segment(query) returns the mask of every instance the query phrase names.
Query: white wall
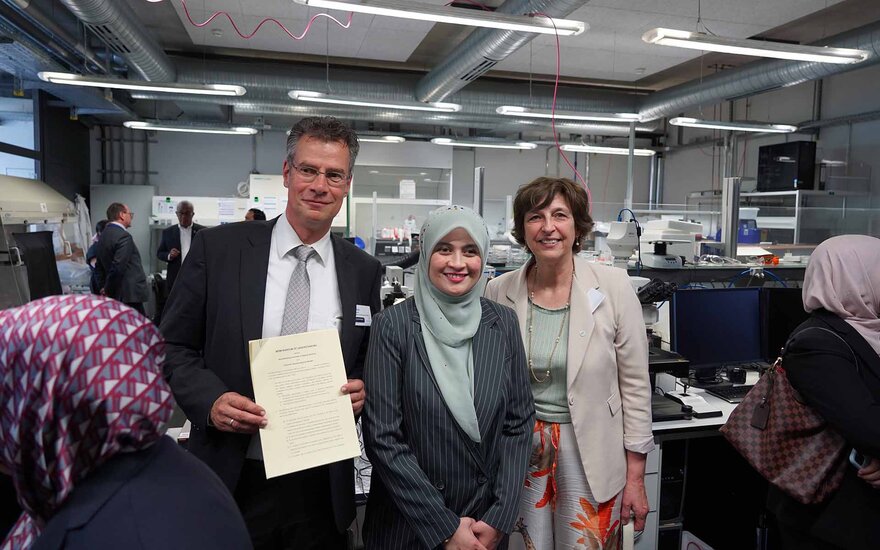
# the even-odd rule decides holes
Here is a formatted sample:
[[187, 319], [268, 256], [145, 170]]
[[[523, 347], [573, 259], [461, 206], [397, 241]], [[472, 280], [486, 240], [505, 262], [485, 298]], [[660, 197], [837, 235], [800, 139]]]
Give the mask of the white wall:
[[[253, 169], [264, 174], [281, 174], [286, 148], [286, 133], [279, 130], [262, 132], [254, 136], [234, 136], [156, 132], [151, 135], [149, 149], [149, 170], [157, 173], [150, 175], [150, 184], [155, 186], [159, 195], [209, 196], [235, 196], [237, 182], [246, 181]], [[363, 143], [357, 161], [360, 166], [415, 166], [429, 168], [453, 168], [452, 148], [425, 143], [408, 142], [394, 145]], [[133, 147], [129, 144], [126, 152], [125, 163], [128, 168], [143, 169], [143, 147], [138, 143]], [[101, 183], [98, 133], [96, 129], [93, 133], [92, 162], [92, 185]], [[130, 131], [120, 134], [117, 128], [117, 137], [143, 139], [143, 134]], [[122, 163], [121, 157], [117, 152], [114, 163]], [[142, 182], [139, 178], [125, 181]], [[119, 183], [111, 179], [110, 183]]]

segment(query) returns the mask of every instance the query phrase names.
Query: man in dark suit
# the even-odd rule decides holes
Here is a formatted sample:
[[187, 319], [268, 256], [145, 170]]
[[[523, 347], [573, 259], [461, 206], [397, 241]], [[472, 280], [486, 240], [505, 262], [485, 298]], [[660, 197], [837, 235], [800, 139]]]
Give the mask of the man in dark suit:
[[112, 203], [107, 210], [107, 224], [98, 242], [96, 270], [100, 294], [122, 302], [143, 314], [144, 310], [143, 303], [149, 299], [149, 292], [139, 252], [133, 239], [127, 230], [131, 226], [133, 214], [127, 205], [120, 203]]
[[[263, 409], [255, 403], [248, 358], [248, 340], [332, 327], [338, 328], [348, 381], [341, 390], [350, 395], [355, 414], [359, 414], [364, 402], [362, 375], [370, 324], [367, 312], [378, 313], [381, 270], [379, 262], [329, 231], [348, 191], [359, 144], [353, 130], [332, 117], [310, 117], [300, 121], [290, 131], [282, 176], [289, 195], [285, 213], [272, 220], [223, 225], [198, 232], [168, 302], [161, 328], [167, 342], [165, 373], [179, 404], [193, 424], [188, 449], [211, 466], [234, 493], [256, 548], [346, 548], [346, 530], [355, 516], [353, 462], [348, 460], [266, 480], [260, 449], [258, 431], [268, 423]], [[308, 311], [289, 306], [308, 296]], [[290, 329], [290, 314], [296, 315], [301, 329]], [[303, 272], [308, 273], [306, 290], [301, 288]]]
[[196, 233], [205, 227], [193, 222], [194, 208], [191, 202], [185, 200], [177, 204], [176, 213], [179, 223], [163, 230], [159, 247], [156, 254], [158, 259], [167, 263], [166, 289], [169, 293], [173, 286], [181, 265], [188, 254], [193, 239]]

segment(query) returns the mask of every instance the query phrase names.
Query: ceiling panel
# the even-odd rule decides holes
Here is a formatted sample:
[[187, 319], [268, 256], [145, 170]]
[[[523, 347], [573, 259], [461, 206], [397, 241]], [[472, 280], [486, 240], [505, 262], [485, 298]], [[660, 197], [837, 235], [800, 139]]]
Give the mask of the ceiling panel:
[[[353, 14], [351, 26], [347, 29], [325, 17], [317, 17], [303, 40], [293, 40], [274, 22], [266, 22], [251, 39], [243, 39], [235, 31], [226, 16], [219, 16], [201, 28], [189, 22], [182, 3], [174, 2], [173, 6], [194, 46], [248, 49], [265, 51], [320, 55], [329, 54], [333, 56], [396, 62], [405, 62], [432, 27], [433, 23], [361, 14]], [[273, 17], [295, 35], [299, 36], [305, 31], [311, 17], [321, 13], [327, 13], [343, 23], [347, 23], [348, 13], [343, 11], [308, 8], [288, 0], [262, 0], [258, 2], [246, 2], [235, 0], [207, 0], [196, 2], [187, 4], [191, 18], [200, 25], [218, 11], [227, 11], [243, 34], [252, 34], [263, 19]], [[421, 0], [433, 4], [444, 5], [444, 0]]]

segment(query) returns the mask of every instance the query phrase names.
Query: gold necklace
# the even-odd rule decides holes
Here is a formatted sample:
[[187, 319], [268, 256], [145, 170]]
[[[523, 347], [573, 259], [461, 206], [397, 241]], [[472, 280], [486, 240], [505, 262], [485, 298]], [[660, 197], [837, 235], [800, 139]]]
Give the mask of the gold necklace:
[[[528, 334], [528, 366], [533, 379], [538, 383], [542, 383], [548, 380], [551, 375], [550, 367], [565, 326], [567, 321], [570, 309], [570, 299], [573, 282], [574, 270], [572, 273], [569, 290], [569, 300], [562, 309], [565, 309], [557, 336], [555, 338], [551, 353], [548, 359], [544, 377], [539, 379], [533, 367], [532, 352], [532, 335], [534, 331], [533, 320], [533, 308], [537, 307], [534, 303], [534, 291], [529, 291], [528, 299], [529, 305], [527, 316]], [[537, 282], [537, 271], [538, 267], [536, 263], [535, 268], [535, 285]]]

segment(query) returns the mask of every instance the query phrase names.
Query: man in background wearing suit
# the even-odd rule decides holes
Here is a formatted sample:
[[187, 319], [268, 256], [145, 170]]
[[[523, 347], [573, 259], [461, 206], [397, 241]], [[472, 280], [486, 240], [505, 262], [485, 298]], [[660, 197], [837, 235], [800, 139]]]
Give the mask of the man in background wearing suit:
[[178, 224], [167, 228], [162, 232], [161, 241], [156, 255], [158, 259], [167, 263], [166, 290], [170, 293], [182, 263], [189, 252], [193, 238], [197, 232], [204, 228], [203, 226], [193, 223], [194, 207], [191, 202], [184, 200], [177, 204], [176, 209]]
[[144, 315], [143, 303], [149, 299], [149, 292], [139, 252], [133, 239], [127, 230], [131, 226], [133, 214], [127, 205], [120, 203], [111, 203], [106, 212], [108, 222], [98, 242], [96, 269], [100, 294], [122, 302]]
[[[350, 395], [355, 415], [360, 413], [364, 400], [362, 373], [371, 324], [365, 312], [379, 313], [380, 263], [350, 243], [330, 233], [331, 224], [349, 190], [352, 171], [359, 146], [355, 132], [333, 117], [311, 117], [300, 120], [290, 131], [282, 178], [289, 195], [285, 213], [272, 220], [221, 225], [198, 232], [167, 304], [161, 329], [167, 343], [165, 374], [179, 405], [193, 424], [188, 449], [214, 469], [235, 496], [257, 550], [283, 548], [310, 549], [346, 549], [346, 530], [355, 517], [353, 461], [349, 460], [266, 480], [258, 433], [271, 419], [253, 399], [247, 345], [250, 340], [333, 327], [338, 329], [348, 381], [341, 390]], [[295, 306], [308, 295], [308, 307]]]

